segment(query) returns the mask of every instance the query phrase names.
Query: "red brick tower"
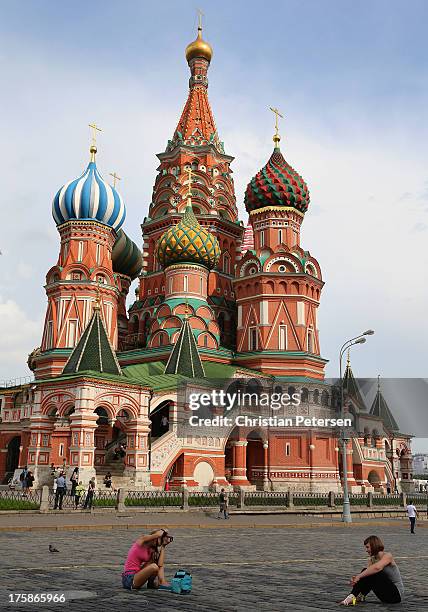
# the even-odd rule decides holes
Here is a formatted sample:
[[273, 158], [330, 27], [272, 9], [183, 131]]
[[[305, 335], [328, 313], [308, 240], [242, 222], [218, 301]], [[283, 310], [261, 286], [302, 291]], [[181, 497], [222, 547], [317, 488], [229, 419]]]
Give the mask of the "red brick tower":
[[[132, 308], [128, 348], [146, 347], [150, 334], [149, 330], [157, 317], [157, 310], [164, 300], [166, 292], [165, 275], [156, 257], [156, 246], [159, 239], [166, 230], [176, 225], [184, 213], [189, 185], [189, 168], [192, 172], [191, 185], [191, 195], [193, 210], [201, 227], [211, 232], [218, 239], [221, 252], [221, 257], [216, 269], [210, 272], [208, 280], [208, 302], [213, 309], [218, 320], [221, 332], [221, 344], [229, 348], [234, 344], [235, 304], [232, 283], [235, 264], [239, 258], [243, 229], [237, 218], [237, 211], [232, 174], [230, 167], [233, 157], [225, 154], [223, 144], [219, 138], [207, 94], [208, 84], [207, 74], [212, 56], [212, 48], [202, 38], [202, 29], [199, 25], [197, 39], [187, 46], [186, 57], [191, 73], [188, 98], [173, 136], [168, 142], [165, 152], [157, 155], [160, 161], [148, 215], [142, 225], [144, 247], [143, 258], [143, 271], [140, 283], [139, 298]], [[165, 351], [165, 359], [170, 351], [170, 346]]]
[[285, 160], [279, 148], [280, 137], [276, 128], [274, 151], [266, 166], [250, 181], [245, 194], [245, 203], [254, 232], [254, 250], [248, 250], [237, 266], [234, 287], [238, 308], [237, 337], [237, 361], [243, 365], [279, 376], [300, 377], [322, 379], [325, 363], [320, 354], [317, 314], [323, 282], [318, 262], [300, 246], [300, 228], [309, 203], [308, 189], [303, 179]]
[[[32, 357], [32, 365], [39, 379], [60, 374], [71, 351], [77, 344], [92, 315], [93, 307], [98, 295], [102, 315], [111, 344], [116, 349], [118, 342], [118, 313], [127, 320], [124, 303], [131, 281], [141, 269], [141, 253], [120, 228], [125, 218], [125, 205], [115, 188], [103, 180], [97, 169], [95, 161], [96, 147], [94, 141], [90, 149], [91, 159], [87, 168], [80, 177], [65, 184], [57, 193], [53, 201], [52, 210], [61, 240], [58, 262], [47, 273], [45, 286], [48, 302], [40, 352]], [[113, 247], [117, 242], [116, 253], [112, 255]]]

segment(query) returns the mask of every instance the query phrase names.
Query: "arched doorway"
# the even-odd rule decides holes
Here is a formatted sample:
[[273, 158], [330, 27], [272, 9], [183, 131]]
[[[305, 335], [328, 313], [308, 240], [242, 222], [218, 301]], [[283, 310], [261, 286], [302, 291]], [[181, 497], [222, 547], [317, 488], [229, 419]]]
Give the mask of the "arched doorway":
[[7, 446], [6, 467], [5, 481], [7, 481], [13, 473], [19, 466], [19, 461], [21, 440], [21, 436], [14, 436], [9, 442]]
[[263, 439], [261, 433], [255, 429], [247, 435], [246, 458], [246, 473], [247, 479], [252, 485], [256, 485], [257, 488], [262, 489], [263, 487], [264, 461], [264, 456]]
[[142, 339], [141, 346], [146, 348], [147, 344], [147, 340], [149, 335], [150, 327], [150, 315], [151, 314], [147, 313], [144, 315], [142, 327]]
[[170, 421], [173, 415], [173, 404], [170, 400], [166, 400], [160, 404], [152, 411], [150, 415], [151, 427], [150, 436], [152, 440], [156, 439], [165, 434], [170, 430]]
[[100, 406], [95, 409], [94, 413], [98, 416], [96, 423], [97, 426], [94, 433], [95, 443], [95, 466], [98, 478], [102, 479], [108, 471], [113, 477], [113, 485], [115, 477], [123, 476], [123, 471], [125, 467], [126, 445], [127, 440], [126, 429], [126, 423], [132, 417], [127, 410], [122, 409], [117, 413], [116, 418], [112, 418], [111, 411], [108, 407]]
[[380, 488], [380, 478], [378, 474], [375, 470], [371, 470], [369, 473], [367, 478], [371, 486], [376, 490]]
[[214, 480], [214, 471], [212, 467], [208, 462], [204, 461], [200, 461], [196, 466], [194, 470], [193, 478], [195, 482], [197, 482], [199, 487], [204, 488], [208, 488]]
[[181, 453], [170, 467], [167, 472], [165, 476], [164, 485], [168, 482], [168, 489], [175, 489], [179, 488], [185, 484], [184, 475], [184, 455], [185, 454]]

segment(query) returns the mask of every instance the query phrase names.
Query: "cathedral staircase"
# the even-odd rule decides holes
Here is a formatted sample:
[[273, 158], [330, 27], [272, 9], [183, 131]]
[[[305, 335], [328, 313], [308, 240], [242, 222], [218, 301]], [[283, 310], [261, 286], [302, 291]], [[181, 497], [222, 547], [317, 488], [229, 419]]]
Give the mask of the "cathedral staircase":
[[111, 490], [130, 486], [129, 477], [124, 476], [125, 463], [123, 458], [114, 459], [114, 452], [115, 448], [126, 441], [126, 433], [122, 432], [117, 439], [111, 442], [106, 446], [105, 453], [105, 459], [104, 464], [96, 467], [96, 475], [98, 488], [102, 490], [110, 490], [105, 488], [103, 481], [106, 474], [110, 471], [112, 478], [112, 486]]

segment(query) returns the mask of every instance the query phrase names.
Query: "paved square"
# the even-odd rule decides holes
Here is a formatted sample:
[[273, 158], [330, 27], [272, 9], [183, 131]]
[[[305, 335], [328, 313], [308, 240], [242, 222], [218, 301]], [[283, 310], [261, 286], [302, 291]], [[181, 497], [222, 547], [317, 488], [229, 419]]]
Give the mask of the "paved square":
[[[128, 592], [121, 588], [120, 573], [128, 548], [140, 532], [128, 530], [98, 531], [67, 531], [63, 533], [25, 532], [0, 534], [0, 581], [1, 593], [0, 610], [62, 610], [65, 604], [42, 604], [26, 605], [8, 604], [8, 592], [65, 592], [69, 602], [67, 607], [76, 610], [99, 610], [220, 611], [239, 611], [260, 610], [272, 612], [287, 610], [329, 610], [340, 609], [335, 602], [348, 593], [347, 581], [351, 575], [361, 570], [366, 559], [362, 541], [368, 534], [379, 534], [398, 561], [406, 589], [407, 599], [403, 604], [388, 606], [381, 604], [371, 594], [370, 601], [360, 606], [365, 610], [399, 610], [420, 611], [428, 609], [428, 586], [427, 581], [428, 559], [428, 529], [420, 528], [415, 536], [411, 536], [403, 523], [397, 525], [305, 528], [273, 528], [268, 526], [259, 529], [237, 528], [230, 524], [231, 529], [176, 529], [174, 542], [168, 547], [167, 570], [168, 579], [179, 568], [189, 569], [193, 575], [194, 589], [190, 596], [150, 591]], [[47, 547], [51, 542], [61, 551], [57, 554], [50, 554]]]

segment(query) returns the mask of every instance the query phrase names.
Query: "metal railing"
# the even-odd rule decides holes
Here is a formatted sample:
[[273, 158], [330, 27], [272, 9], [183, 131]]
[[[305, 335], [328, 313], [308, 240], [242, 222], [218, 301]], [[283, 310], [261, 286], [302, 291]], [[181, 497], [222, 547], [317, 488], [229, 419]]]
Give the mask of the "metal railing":
[[[120, 489], [117, 491], [106, 489], [95, 490], [92, 503], [95, 508], [137, 508], [159, 508], [192, 509], [217, 507], [220, 503], [220, 491], [195, 491], [186, 489], [182, 490], [161, 491], [133, 490]], [[227, 491], [229, 506], [240, 508], [286, 508], [290, 510], [294, 508], [315, 508], [319, 509], [330, 508], [340, 509], [343, 504], [343, 494], [332, 492], [258, 491], [242, 491]], [[350, 502], [353, 507], [366, 507], [371, 510], [384, 509], [404, 509], [407, 503], [413, 503], [421, 509], [428, 506], [428, 497], [426, 493], [393, 494], [386, 495], [370, 492], [366, 494], [350, 494]], [[0, 490], [0, 511], [29, 510], [42, 510], [53, 509], [55, 502], [55, 491], [46, 489], [33, 490], [24, 495], [20, 490]], [[69, 489], [62, 499], [62, 510], [75, 510], [75, 498]], [[84, 492], [79, 501], [78, 509], [82, 509], [86, 499], [87, 491]]]
[[294, 506], [303, 506], [307, 507], [316, 506], [328, 506], [328, 493], [320, 493], [316, 492], [312, 493], [297, 493], [293, 492], [293, 502]]
[[19, 377], [12, 379], [7, 379], [0, 381], [0, 389], [3, 388], [18, 387], [22, 385], [28, 384], [34, 381], [34, 375], [29, 375], [25, 376]]
[[381, 495], [383, 494], [373, 494], [373, 505], [380, 506], [387, 506], [400, 505], [400, 494]]
[[94, 496], [92, 505], [95, 507], [111, 508], [115, 508], [117, 504], [118, 494], [117, 492], [111, 490], [107, 491], [101, 490], [96, 492]]
[[130, 507], [130, 506], [137, 507], [181, 507], [183, 502], [183, 496], [181, 491], [128, 491], [125, 500], [125, 506]]
[[428, 494], [426, 493], [408, 493], [407, 495], [407, 499], [408, 503], [412, 502], [415, 506], [427, 506], [428, 508]]
[[289, 496], [288, 492], [276, 492], [254, 491], [246, 492], [244, 499], [245, 506], [282, 506], [287, 507], [289, 504]]
[[[201, 491], [193, 491], [189, 492], [188, 501], [188, 505], [194, 507], [211, 507], [219, 505], [219, 493], [215, 492]], [[239, 494], [235, 492], [230, 492], [232, 493], [228, 493], [228, 500], [229, 506], [237, 506], [238, 504]]]
[[[349, 498], [351, 506], [368, 506], [368, 502], [369, 503], [367, 494], [349, 494]], [[343, 506], [343, 495], [341, 494], [339, 495], [335, 495], [334, 501], [336, 506]]]
[[4, 490], [0, 492], [0, 510], [4, 511], [11, 510], [35, 510], [39, 509], [41, 500], [41, 490], [28, 491], [25, 495], [21, 490]]

